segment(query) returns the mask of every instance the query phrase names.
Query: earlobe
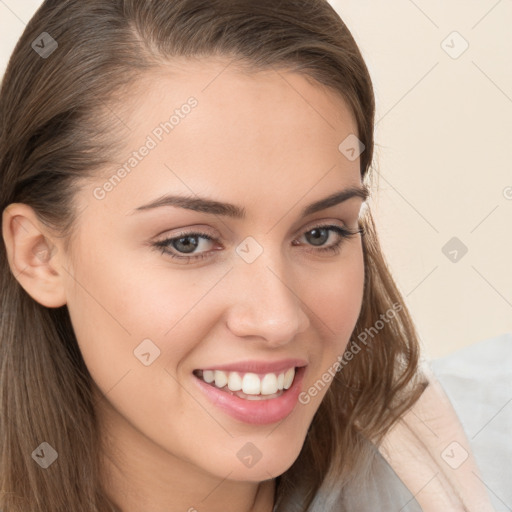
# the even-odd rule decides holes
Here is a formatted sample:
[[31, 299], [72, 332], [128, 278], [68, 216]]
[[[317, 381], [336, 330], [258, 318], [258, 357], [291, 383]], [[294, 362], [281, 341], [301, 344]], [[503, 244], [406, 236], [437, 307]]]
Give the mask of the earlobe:
[[25, 290], [34, 300], [47, 307], [59, 307], [66, 304], [64, 276], [58, 256], [58, 247], [53, 241], [47, 227], [38, 219], [34, 210], [28, 205], [21, 203], [11, 203], [4, 211], [2, 217], [2, 232], [6, 248], [9, 265], [14, 276]]

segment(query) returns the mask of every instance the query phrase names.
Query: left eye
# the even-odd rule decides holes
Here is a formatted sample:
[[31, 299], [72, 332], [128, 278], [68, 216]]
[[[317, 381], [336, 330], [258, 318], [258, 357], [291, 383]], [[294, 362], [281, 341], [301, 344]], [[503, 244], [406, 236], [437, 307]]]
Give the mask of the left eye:
[[[196, 249], [201, 248], [201, 240], [205, 241], [206, 246], [210, 242], [218, 242], [214, 238], [205, 233], [197, 232], [183, 233], [176, 237], [163, 239], [152, 244], [155, 248], [160, 249], [161, 253], [187, 262], [200, 259], [211, 256], [215, 251], [204, 251], [193, 254]], [[324, 225], [315, 227], [305, 232], [302, 236], [306, 238], [306, 243], [318, 248], [311, 250], [311, 252], [324, 253], [329, 252], [335, 254], [339, 253], [342, 244], [344, 240], [354, 237], [362, 233], [362, 229], [352, 230], [335, 225]], [[328, 246], [324, 246], [333, 232], [337, 235], [337, 240]], [[301, 243], [294, 240], [292, 245], [301, 245]], [[182, 254], [192, 254], [192, 256], [187, 256]]]

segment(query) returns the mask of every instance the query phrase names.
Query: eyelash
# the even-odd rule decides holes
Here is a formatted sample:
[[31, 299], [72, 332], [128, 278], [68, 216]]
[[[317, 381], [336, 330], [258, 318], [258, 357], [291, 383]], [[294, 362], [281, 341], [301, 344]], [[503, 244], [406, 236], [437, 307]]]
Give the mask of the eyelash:
[[[188, 262], [199, 260], [210, 257], [213, 251], [204, 252], [191, 256], [182, 256], [168, 250], [168, 247], [171, 242], [184, 238], [194, 238], [199, 237], [212, 241], [217, 240], [204, 232], [195, 232], [186, 232], [174, 237], [158, 241], [152, 244], [155, 249], [160, 250], [161, 253], [180, 260], [184, 260]], [[363, 234], [362, 228], [352, 231], [336, 225], [318, 225], [303, 233], [308, 233], [315, 230], [321, 229], [325, 229], [336, 232], [340, 237], [338, 241], [332, 245], [313, 250], [313, 252], [339, 254], [343, 241], [353, 237], [359, 234]]]

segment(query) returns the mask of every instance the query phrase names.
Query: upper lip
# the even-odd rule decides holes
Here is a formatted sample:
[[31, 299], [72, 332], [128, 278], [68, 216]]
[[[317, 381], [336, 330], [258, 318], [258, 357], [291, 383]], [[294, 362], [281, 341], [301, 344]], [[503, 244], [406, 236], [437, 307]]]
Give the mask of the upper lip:
[[245, 373], [249, 372], [262, 374], [269, 373], [274, 373], [288, 370], [293, 367], [301, 367], [307, 365], [307, 361], [300, 359], [284, 359], [272, 362], [266, 361], [249, 360], [231, 363], [227, 364], [213, 365], [207, 367], [199, 368], [202, 370], [219, 370], [227, 372], [234, 372], [236, 371]]

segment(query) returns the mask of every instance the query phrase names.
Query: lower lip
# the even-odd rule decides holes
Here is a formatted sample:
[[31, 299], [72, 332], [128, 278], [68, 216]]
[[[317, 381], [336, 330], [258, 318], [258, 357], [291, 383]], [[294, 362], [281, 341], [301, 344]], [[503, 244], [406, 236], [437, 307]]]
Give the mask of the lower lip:
[[194, 376], [195, 380], [202, 391], [212, 403], [220, 408], [229, 415], [234, 418], [245, 423], [254, 424], [271, 424], [282, 420], [291, 414], [297, 403], [305, 367], [301, 367], [296, 369], [294, 380], [291, 387], [280, 396], [276, 398], [263, 400], [246, 400], [215, 387]]

